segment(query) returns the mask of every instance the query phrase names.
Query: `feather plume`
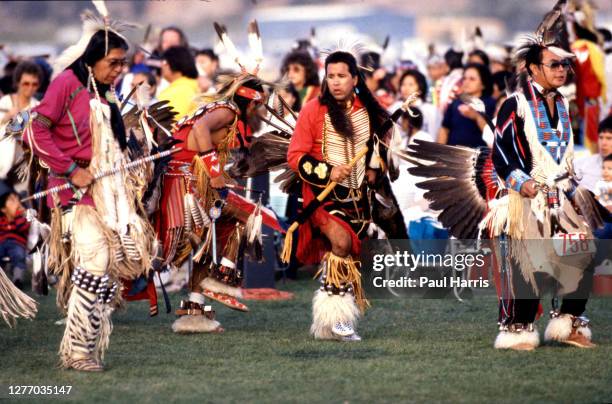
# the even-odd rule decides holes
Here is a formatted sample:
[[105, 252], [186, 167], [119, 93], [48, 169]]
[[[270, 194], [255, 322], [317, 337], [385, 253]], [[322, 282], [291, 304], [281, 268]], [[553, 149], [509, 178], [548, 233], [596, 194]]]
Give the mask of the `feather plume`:
[[256, 20], [252, 20], [248, 26], [248, 40], [250, 49], [254, 57], [257, 64], [260, 64], [263, 60], [263, 49], [261, 37], [258, 25]]
[[536, 30], [536, 36], [542, 40], [544, 44], [553, 43], [556, 38], [554, 36], [553, 27], [556, 25], [563, 14], [563, 8], [566, 4], [568, 0], [558, 0], [553, 9], [546, 14]]
[[535, 46], [544, 47], [549, 47], [550, 50], [556, 53], [561, 57], [565, 57], [569, 58], [574, 56], [565, 49], [569, 49], [569, 41], [564, 13], [564, 8], [566, 4], [567, 0], [558, 0], [553, 9], [546, 14], [533, 35], [525, 35], [520, 38], [517, 46], [514, 52], [514, 58], [516, 63], [524, 63], [525, 57], [530, 48]]
[[92, 0], [92, 2], [97, 11], [99, 12], [101, 16], [105, 17], [109, 17], [109, 13], [104, 0]]
[[90, 41], [92, 36], [98, 31], [103, 30], [107, 27], [121, 37], [125, 39], [121, 32], [134, 28], [134, 25], [107, 18], [106, 24], [104, 19], [87, 9], [80, 15], [83, 22], [83, 28], [81, 36], [78, 42], [64, 50], [55, 60], [53, 64], [54, 77], [63, 71], [82, 55]]
[[264, 106], [269, 113], [275, 118], [277, 119], [285, 125], [293, 132], [295, 129], [295, 125], [287, 121], [284, 117], [271, 107], [269, 105], [265, 104], [264, 105]]
[[229, 36], [225, 27], [226, 26], [222, 26], [216, 22], [214, 22], [214, 28], [220, 40], [223, 44], [226, 50], [234, 61], [242, 67], [237, 49], [232, 41]]
[[399, 177], [400, 158], [397, 152], [397, 150], [401, 149], [401, 145], [402, 141], [398, 126], [394, 124], [389, 145], [387, 152], [387, 159], [390, 177], [392, 181], [393, 181]]
[[39, 248], [32, 254], [32, 290], [36, 292], [39, 295], [48, 295], [48, 285], [43, 263], [44, 258]]
[[386, 50], [390, 42], [390, 35], [387, 35], [385, 38], [384, 43], [383, 41], [382, 47], [383, 53]]
[[479, 50], [483, 50], [485, 49], [485, 45], [484, 38], [481, 28], [477, 26], [474, 33], [473, 38], [473, 46], [474, 50], [479, 49]]
[[151, 100], [150, 89], [150, 85], [145, 81], [137, 85], [136, 96], [136, 104], [141, 111], [146, 110]]
[[[351, 40], [345, 38], [338, 41], [335, 48], [327, 48], [320, 51], [320, 54], [325, 57], [326, 57], [333, 53], [338, 52], [346, 52], [352, 54], [355, 59], [359, 61], [359, 55], [367, 51], [365, 45], [359, 40]], [[366, 66], [358, 65], [359, 69], [366, 71], [372, 72], [374, 70], [371, 68]]]
[[288, 111], [293, 117], [297, 122], [298, 115], [289, 105], [285, 99], [277, 92], [275, 92], [275, 93], [277, 97], [284, 109], [288, 110]]
[[287, 153], [290, 140], [278, 132], [269, 132], [255, 138], [250, 146], [248, 154], [241, 156], [240, 160], [237, 160], [229, 171], [230, 175], [235, 178], [254, 177], [272, 171], [287, 167]]
[[296, 183], [298, 182], [299, 178], [296, 172], [291, 169], [287, 166], [282, 173], [277, 176], [274, 183], [279, 183], [281, 191], [288, 194], [291, 193]]

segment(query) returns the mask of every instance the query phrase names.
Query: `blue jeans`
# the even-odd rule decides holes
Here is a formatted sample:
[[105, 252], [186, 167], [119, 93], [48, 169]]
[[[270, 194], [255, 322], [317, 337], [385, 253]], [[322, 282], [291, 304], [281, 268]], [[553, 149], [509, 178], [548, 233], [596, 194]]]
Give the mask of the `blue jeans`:
[[24, 276], [26, 268], [26, 250], [24, 246], [11, 238], [0, 243], [0, 258], [5, 257], [9, 257], [13, 273], [13, 281], [19, 280], [23, 281]]

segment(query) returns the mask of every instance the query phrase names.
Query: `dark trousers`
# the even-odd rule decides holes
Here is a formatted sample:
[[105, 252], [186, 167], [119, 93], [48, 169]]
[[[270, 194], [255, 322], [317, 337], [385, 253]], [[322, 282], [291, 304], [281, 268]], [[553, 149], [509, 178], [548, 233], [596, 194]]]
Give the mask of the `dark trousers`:
[[[500, 299], [499, 312], [499, 321], [505, 324], [522, 323], [533, 323], [536, 318], [541, 296], [536, 295], [530, 284], [527, 283], [515, 264], [512, 279], [512, 286], [515, 293], [514, 299], [504, 298]], [[584, 313], [592, 286], [593, 280], [593, 265], [590, 265], [584, 272], [576, 290], [563, 296], [560, 311], [561, 313], [579, 316]], [[536, 282], [541, 295], [547, 284], [550, 279], [543, 276], [536, 276]]]
[[13, 281], [18, 280], [24, 281], [23, 280], [26, 268], [26, 248], [18, 242], [12, 239], [8, 239], [0, 243], [0, 258], [8, 257], [9, 258], [13, 273]]

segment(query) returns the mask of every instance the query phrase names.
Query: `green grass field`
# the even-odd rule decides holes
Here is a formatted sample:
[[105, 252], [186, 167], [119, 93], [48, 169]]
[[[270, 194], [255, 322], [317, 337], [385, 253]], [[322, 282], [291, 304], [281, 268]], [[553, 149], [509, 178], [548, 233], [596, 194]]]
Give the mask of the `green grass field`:
[[[162, 313], [151, 320], [146, 302], [130, 303], [126, 310], [114, 314], [114, 330], [106, 359], [107, 371], [101, 374], [86, 374], [56, 369], [57, 351], [64, 327], [53, 324], [58, 317], [53, 296], [41, 299], [40, 311], [35, 321], [20, 321], [15, 330], [0, 324], [0, 401], [7, 398], [7, 385], [73, 385], [70, 399], [87, 402], [328, 402], [336, 403], [427, 402], [612, 402], [612, 299], [592, 299], [588, 308], [598, 348], [593, 350], [556, 346], [542, 346], [534, 352], [500, 352], [491, 348], [496, 332], [495, 300], [493, 296], [460, 303], [455, 300], [375, 300], [359, 329], [364, 340], [360, 343], [316, 342], [309, 337], [310, 301], [315, 281], [301, 280], [281, 287], [295, 293], [295, 300], [276, 302], [249, 302], [251, 312], [245, 314], [216, 307], [219, 319], [227, 331], [221, 335], [175, 335], [169, 328], [175, 316]], [[177, 293], [171, 297], [175, 306], [182, 297]], [[539, 328], [542, 333], [546, 322], [539, 320]]]

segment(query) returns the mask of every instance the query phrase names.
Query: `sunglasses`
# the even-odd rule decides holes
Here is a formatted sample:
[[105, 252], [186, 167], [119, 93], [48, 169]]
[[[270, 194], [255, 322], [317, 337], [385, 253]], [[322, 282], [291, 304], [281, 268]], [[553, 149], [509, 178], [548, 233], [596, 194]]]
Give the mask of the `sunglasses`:
[[113, 69], [114, 69], [118, 67], [124, 68], [123, 67], [128, 65], [128, 61], [125, 59], [108, 59], [107, 62], [110, 68]]
[[563, 68], [564, 70], [568, 70], [570, 69], [572, 65], [570, 61], [568, 60], [562, 60], [560, 61], [554, 61], [550, 63], [546, 64], [545, 63], [541, 63], [541, 65], [545, 66], [551, 69], [552, 70], [558, 70], [559, 68]]

